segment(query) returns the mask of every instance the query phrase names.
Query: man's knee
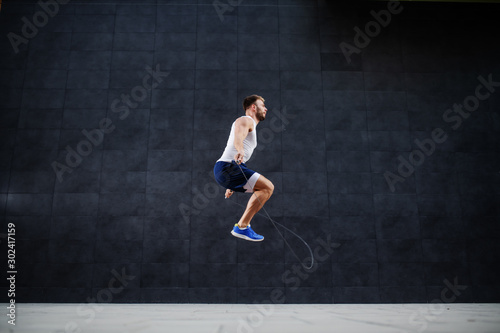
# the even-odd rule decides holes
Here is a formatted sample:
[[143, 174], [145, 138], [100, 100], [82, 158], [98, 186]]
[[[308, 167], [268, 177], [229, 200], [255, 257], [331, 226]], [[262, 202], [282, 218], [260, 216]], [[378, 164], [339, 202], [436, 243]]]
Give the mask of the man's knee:
[[274, 190], [274, 184], [270, 181], [268, 181], [268, 183], [266, 187], [266, 191], [270, 197], [273, 194]]
[[266, 178], [262, 176], [259, 180], [254, 188], [254, 191], [260, 191], [265, 193], [269, 196], [271, 196], [273, 194], [274, 190], [274, 185], [271, 181]]
[[269, 188], [271, 195], [274, 191], [274, 184], [272, 182], [268, 182], [270, 183], [270, 188]]

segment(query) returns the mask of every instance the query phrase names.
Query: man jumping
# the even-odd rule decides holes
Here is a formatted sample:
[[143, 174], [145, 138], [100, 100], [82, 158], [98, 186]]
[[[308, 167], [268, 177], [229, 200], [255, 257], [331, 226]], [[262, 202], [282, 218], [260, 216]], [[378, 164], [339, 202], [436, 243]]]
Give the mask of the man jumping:
[[240, 192], [253, 193], [249, 200], [246, 208], [238, 223], [234, 225], [231, 234], [236, 237], [251, 241], [262, 241], [264, 237], [254, 232], [249, 223], [254, 216], [271, 196], [274, 190], [274, 185], [266, 178], [260, 174], [246, 167], [246, 163], [250, 158], [257, 145], [257, 135], [256, 130], [257, 124], [265, 119], [267, 111], [262, 97], [257, 95], [252, 95], [247, 97], [243, 101], [243, 107], [245, 111], [245, 116], [241, 116], [233, 122], [225, 150], [222, 155], [216, 163], [214, 169], [215, 178], [219, 185], [226, 188], [225, 197], [228, 198], [235, 192]]

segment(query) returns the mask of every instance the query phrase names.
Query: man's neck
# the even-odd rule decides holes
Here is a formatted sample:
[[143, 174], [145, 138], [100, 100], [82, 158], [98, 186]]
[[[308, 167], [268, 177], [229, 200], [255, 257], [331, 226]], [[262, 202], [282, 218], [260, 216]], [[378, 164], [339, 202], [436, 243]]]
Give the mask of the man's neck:
[[252, 118], [255, 122], [257, 125], [259, 122], [260, 121], [256, 118], [255, 114], [254, 114], [250, 112], [246, 112], [246, 116], [248, 116]]

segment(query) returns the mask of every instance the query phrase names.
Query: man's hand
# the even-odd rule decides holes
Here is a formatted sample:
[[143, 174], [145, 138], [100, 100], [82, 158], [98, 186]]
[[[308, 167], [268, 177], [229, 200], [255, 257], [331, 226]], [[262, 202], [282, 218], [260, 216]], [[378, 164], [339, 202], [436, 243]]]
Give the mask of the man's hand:
[[231, 189], [226, 189], [225, 198], [227, 199], [235, 192], [231, 190], [229, 190]]
[[243, 162], [244, 158], [244, 152], [238, 152], [234, 157], [234, 161], [238, 164], [244, 163]]

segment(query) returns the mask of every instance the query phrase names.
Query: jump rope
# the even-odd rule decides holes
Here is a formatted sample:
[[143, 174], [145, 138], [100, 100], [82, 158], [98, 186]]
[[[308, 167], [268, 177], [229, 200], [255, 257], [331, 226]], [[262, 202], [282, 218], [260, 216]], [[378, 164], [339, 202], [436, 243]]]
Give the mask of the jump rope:
[[[304, 268], [308, 270], [312, 268], [314, 264], [314, 259], [313, 252], [307, 242], [294, 232], [280, 223], [277, 222], [272, 219], [262, 203], [259, 198], [254, 192], [252, 195], [255, 195], [257, 199], [261, 206], [261, 209], [265, 212], [266, 216], [258, 212], [256, 214], [268, 218], [271, 222], [287, 246], [295, 257], [301, 264]], [[298, 256], [278, 228], [277, 225], [281, 226], [284, 229], [292, 234], [300, 240], [307, 248], [310, 253], [310, 257], [311, 261], [310, 266], [306, 266]], [[242, 169], [239, 163], [235, 161], [243, 175], [246, 181], [248, 182], [248, 179]], [[241, 204], [234, 201], [230, 201], [241, 207], [247, 208]]]

